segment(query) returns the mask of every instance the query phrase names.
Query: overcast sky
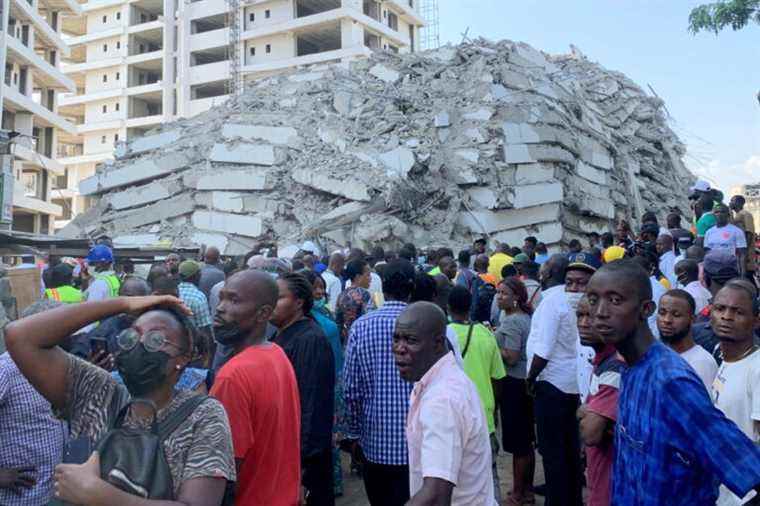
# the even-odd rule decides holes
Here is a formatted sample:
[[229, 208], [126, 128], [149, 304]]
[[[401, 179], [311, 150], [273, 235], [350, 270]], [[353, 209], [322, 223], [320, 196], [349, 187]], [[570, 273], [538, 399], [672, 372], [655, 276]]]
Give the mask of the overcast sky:
[[726, 192], [736, 185], [760, 181], [760, 105], [756, 96], [760, 88], [760, 27], [754, 24], [737, 33], [729, 29], [716, 36], [707, 32], [693, 37], [687, 30], [688, 16], [692, 6], [703, 2], [680, 0], [439, 0], [441, 41], [459, 43], [468, 27], [468, 36], [524, 41], [539, 49], [552, 53], [569, 53], [569, 44], [574, 44], [590, 59], [610, 69], [622, 71], [644, 88], [649, 84], [665, 102], [672, 117], [671, 126], [689, 148], [685, 163], [695, 174], [706, 177]]

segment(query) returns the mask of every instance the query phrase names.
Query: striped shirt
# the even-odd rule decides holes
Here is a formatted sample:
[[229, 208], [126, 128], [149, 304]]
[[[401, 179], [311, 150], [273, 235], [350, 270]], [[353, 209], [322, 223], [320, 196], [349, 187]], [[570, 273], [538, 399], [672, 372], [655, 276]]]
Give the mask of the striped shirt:
[[54, 468], [62, 459], [64, 443], [67, 437], [65, 424], [54, 418], [50, 405], [32, 386], [22, 374], [7, 352], [0, 355], [0, 469], [34, 467], [32, 475], [38, 480], [32, 488], [21, 488], [19, 494], [9, 489], [0, 488], [0, 504], [4, 506], [34, 506], [47, 503], [51, 496], [53, 483], [52, 477]]
[[392, 338], [397, 317], [407, 307], [406, 302], [388, 301], [380, 308], [361, 317], [351, 327], [347, 343], [344, 370], [344, 388], [347, 432], [350, 437], [358, 437], [365, 456], [373, 463], [392, 465], [407, 465], [407, 448], [405, 432], [406, 419], [409, 408], [409, 400], [413, 384], [402, 379], [395, 364], [392, 352]]

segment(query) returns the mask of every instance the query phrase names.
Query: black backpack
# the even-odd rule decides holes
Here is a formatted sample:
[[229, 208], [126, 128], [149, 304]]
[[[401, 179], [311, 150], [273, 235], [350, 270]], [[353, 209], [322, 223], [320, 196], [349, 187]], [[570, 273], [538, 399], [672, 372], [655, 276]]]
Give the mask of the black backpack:
[[[115, 420], [111, 421], [110, 429], [99, 441], [96, 448], [100, 456], [101, 478], [122, 491], [147, 499], [160, 500], [170, 500], [175, 499], [172, 479], [169, 467], [163, 447], [163, 442], [209, 397], [195, 394], [187, 399], [161, 423], [158, 422], [155, 407], [151, 402], [137, 399], [133, 400], [122, 408]], [[153, 420], [150, 431], [126, 427], [122, 425], [130, 405], [143, 402], [153, 407]]]
[[472, 309], [471, 320], [477, 322], [485, 322], [490, 321], [491, 315], [491, 306], [496, 293], [496, 288], [491, 284], [484, 281], [478, 277], [475, 281], [473, 288], [475, 292], [475, 302]]

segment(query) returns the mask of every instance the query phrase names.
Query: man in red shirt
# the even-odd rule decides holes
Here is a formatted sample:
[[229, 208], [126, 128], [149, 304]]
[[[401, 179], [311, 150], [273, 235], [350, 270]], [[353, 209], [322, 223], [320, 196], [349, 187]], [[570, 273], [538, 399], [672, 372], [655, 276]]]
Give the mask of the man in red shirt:
[[248, 269], [231, 276], [222, 288], [214, 322], [216, 340], [234, 349], [234, 355], [220, 370], [210, 393], [224, 405], [229, 416], [238, 474], [235, 504], [241, 506], [295, 506], [299, 501], [301, 476], [300, 461], [300, 399], [295, 374], [288, 358], [280, 347], [265, 340], [265, 332], [278, 298], [277, 284], [268, 274]]
[[601, 339], [593, 330], [593, 322], [588, 301], [583, 297], [576, 310], [578, 328], [581, 344], [593, 347], [596, 353], [593, 362], [594, 367], [588, 396], [585, 404], [578, 409], [581, 437], [585, 445], [587, 465], [588, 506], [608, 506], [610, 502], [611, 479], [614, 456], [613, 436], [617, 415], [618, 399], [621, 375], [627, 366], [612, 344], [603, 344]]

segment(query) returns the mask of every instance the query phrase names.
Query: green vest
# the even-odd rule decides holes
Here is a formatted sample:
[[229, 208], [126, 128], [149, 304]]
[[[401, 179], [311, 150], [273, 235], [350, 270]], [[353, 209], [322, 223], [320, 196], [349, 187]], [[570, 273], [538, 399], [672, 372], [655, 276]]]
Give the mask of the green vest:
[[95, 274], [94, 277], [95, 279], [104, 281], [108, 284], [109, 288], [109, 297], [116, 297], [119, 295], [120, 283], [118, 277], [114, 274], [107, 275]]
[[81, 291], [71, 286], [66, 285], [58, 288], [50, 289], [46, 289], [45, 292], [46, 298], [57, 301], [69, 304], [72, 303], [79, 303], [83, 301], [83, 296]]

